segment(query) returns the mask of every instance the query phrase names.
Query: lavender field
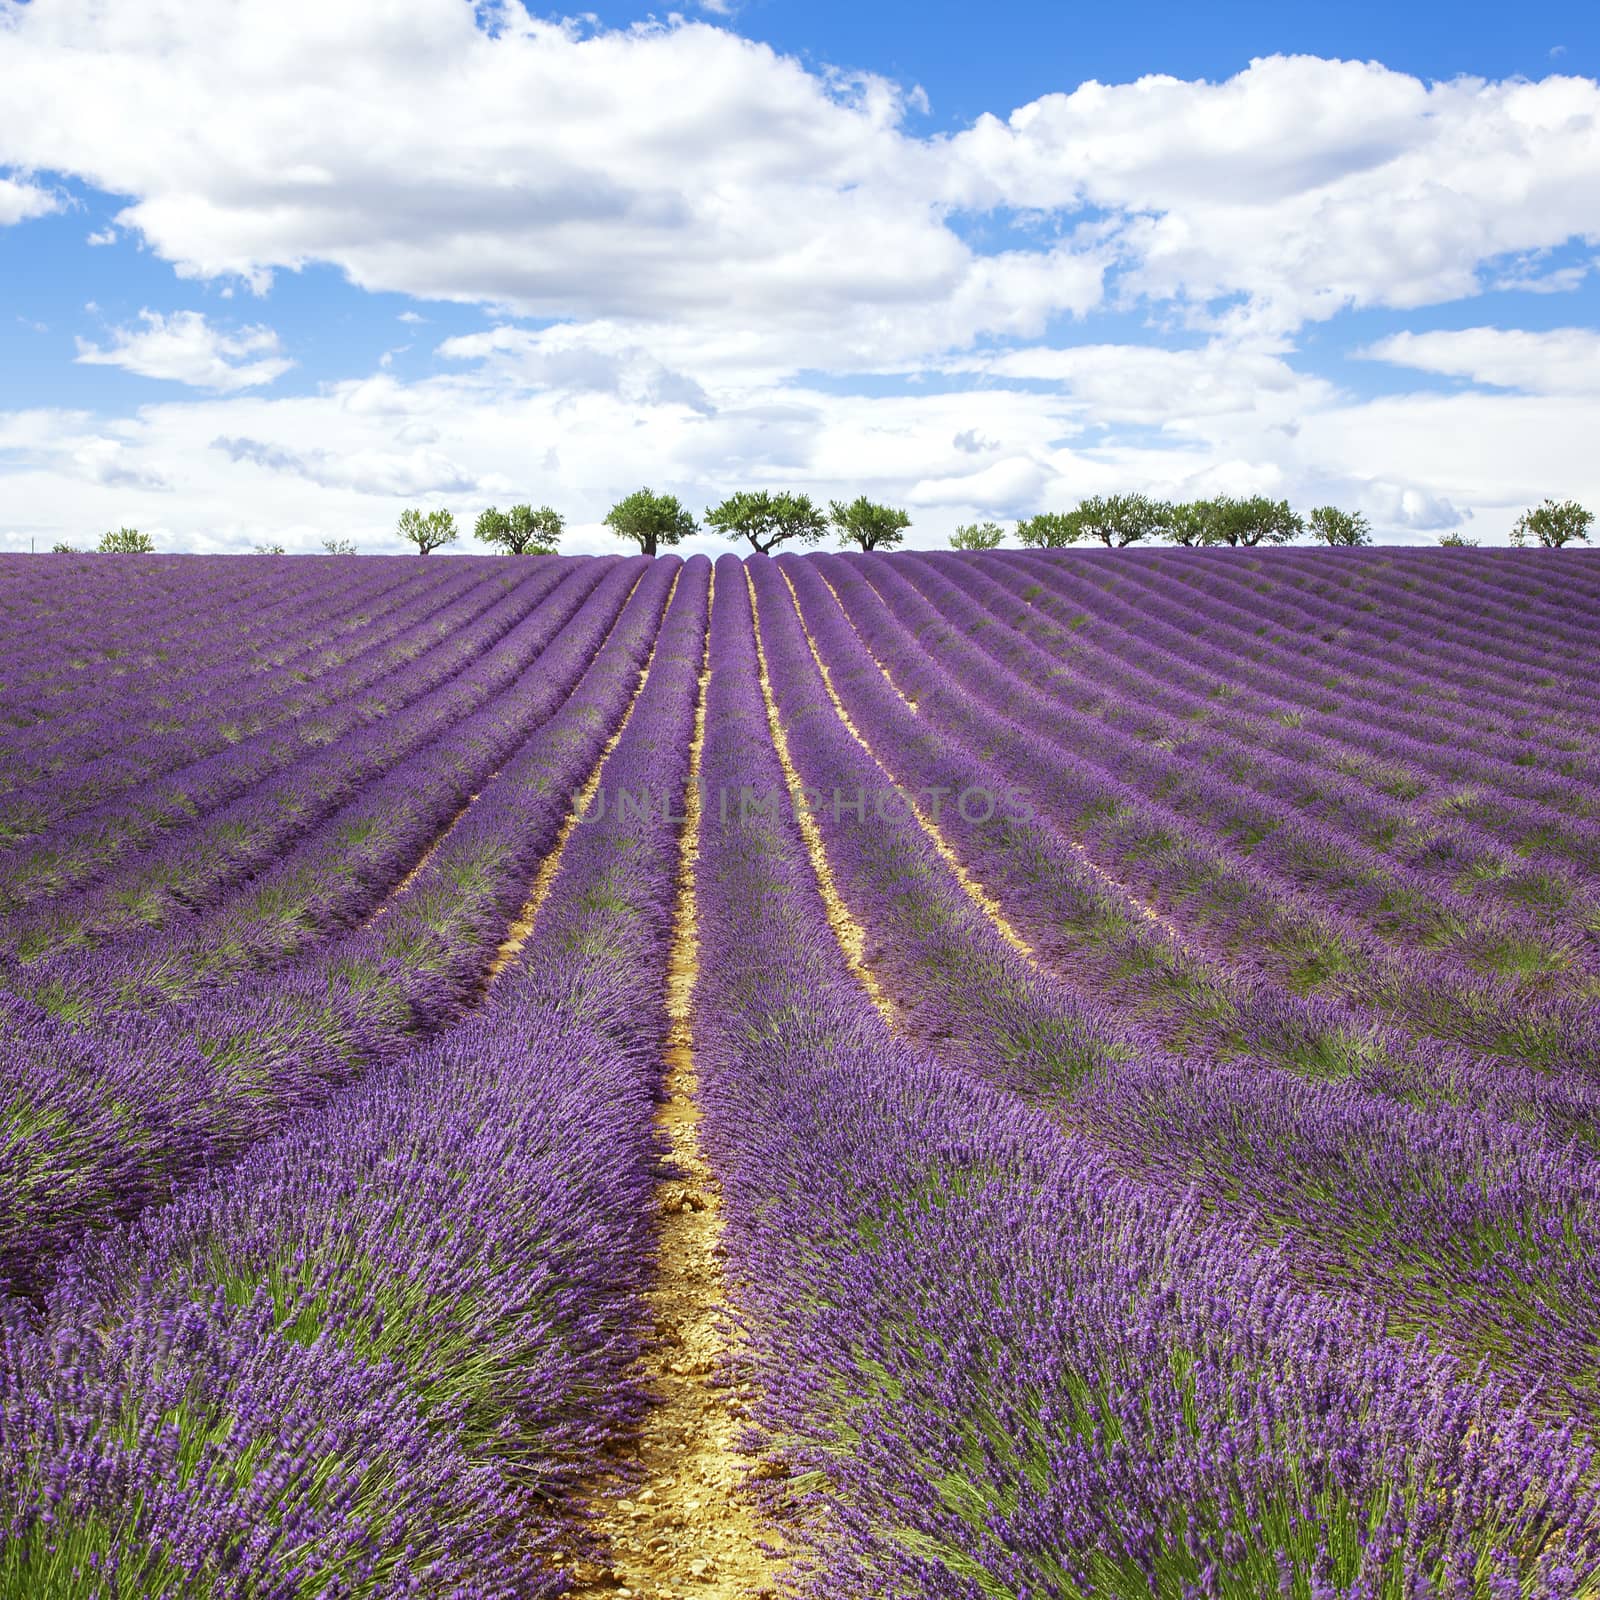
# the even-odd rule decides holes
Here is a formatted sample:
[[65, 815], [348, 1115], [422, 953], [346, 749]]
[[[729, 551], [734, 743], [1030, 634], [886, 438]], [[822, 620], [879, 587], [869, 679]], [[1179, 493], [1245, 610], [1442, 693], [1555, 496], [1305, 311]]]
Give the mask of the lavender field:
[[1422, 1600], [1600, 1596], [1600, 794], [1600, 563], [1573, 552], [1392, 549], [620, 558], [0, 557], [0, 1596], [784, 1596], [964, 1600]]

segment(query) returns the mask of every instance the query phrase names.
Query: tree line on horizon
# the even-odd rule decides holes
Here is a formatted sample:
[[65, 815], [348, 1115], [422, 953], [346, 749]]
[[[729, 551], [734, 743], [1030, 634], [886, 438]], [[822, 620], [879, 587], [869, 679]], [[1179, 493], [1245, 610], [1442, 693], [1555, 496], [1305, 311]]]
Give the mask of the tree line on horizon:
[[[1092, 541], [1113, 549], [1160, 539], [1182, 547], [1248, 547], [1287, 543], [1305, 534], [1328, 548], [1370, 545], [1371, 527], [1363, 513], [1322, 504], [1303, 517], [1283, 498], [1222, 496], [1175, 503], [1137, 493], [1088, 496], [1069, 512], [1045, 511], [1017, 521], [1014, 534], [1025, 548], [1059, 548]], [[859, 496], [851, 502], [829, 501], [826, 512], [804, 493], [745, 490], [734, 493], [704, 513], [705, 528], [766, 554], [791, 540], [810, 547], [835, 531], [842, 546], [854, 545], [864, 552], [891, 550], [901, 545], [912, 520], [906, 511]], [[701, 525], [677, 497], [644, 487], [616, 502], [603, 520], [613, 532], [651, 557], [701, 531]], [[554, 508], [523, 503], [504, 511], [488, 506], [476, 519], [472, 536], [510, 555], [555, 554], [566, 525], [564, 516]], [[1588, 539], [1596, 517], [1578, 502], [1548, 499], [1521, 514], [1511, 532], [1511, 545], [1556, 548]], [[396, 534], [423, 555], [459, 541], [455, 519], [450, 510], [406, 508], [399, 517]], [[948, 543], [959, 550], [990, 550], [1008, 537], [1000, 523], [988, 521], [958, 525]], [[150, 553], [156, 548], [147, 534], [125, 527], [104, 534], [97, 549], [105, 553]], [[356, 554], [353, 540], [328, 538], [322, 548], [331, 555]], [[1478, 543], [1455, 531], [1438, 541], [1444, 546], [1471, 547]], [[286, 554], [281, 544], [257, 545], [257, 554]], [[85, 553], [68, 544], [57, 543], [53, 553]]]

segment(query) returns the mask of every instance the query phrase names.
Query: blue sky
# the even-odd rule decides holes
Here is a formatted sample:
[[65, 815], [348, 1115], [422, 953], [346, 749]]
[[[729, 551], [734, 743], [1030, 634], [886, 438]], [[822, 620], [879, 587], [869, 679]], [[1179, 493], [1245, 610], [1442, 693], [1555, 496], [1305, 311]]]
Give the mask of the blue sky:
[[0, 0], [0, 505], [0, 548], [91, 541], [103, 526], [136, 522], [170, 549], [314, 548], [328, 534], [386, 550], [401, 505], [447, 505], [468, 524], [482, 505], [526, 498], [562, 506], [574, 549], [604, 549], [604, 507], [641, 481], [680, 492], [695, 508], [755, 482], [888, 498], [913, 510], [915, 543], [940, 543], [961, 520], [1014, 517], [1120, 486], [1173, 495], [1258, 490], [1361, 507], [1386, 540], [1428, 540], [1453, 527], [1498, 543], [1519, 507], [1544, 492], [1600, 500], [1593, 440], [1600, 400], [1600, 29], [1592, 6], [1138, 5], [748, 3], [673, 14], [613, 6], [583, 20], [461, 0], [239, 0], [202, 34], [163, 0]]

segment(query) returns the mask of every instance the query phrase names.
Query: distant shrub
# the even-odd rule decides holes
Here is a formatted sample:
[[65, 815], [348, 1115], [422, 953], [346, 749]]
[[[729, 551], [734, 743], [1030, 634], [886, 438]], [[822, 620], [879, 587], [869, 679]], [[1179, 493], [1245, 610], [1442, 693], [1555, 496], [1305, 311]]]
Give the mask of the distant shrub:
[[604, 520], [617, 536], [637, 543], [644, 554], [654, 556], [659, 545], [674, 546], [697, 531], [697, 525], [691, 513], [672, 494], [655, 494], [647, 486], [630, 494], [611, 508]]
[[52, 553], [59, 554], [71, 554], [84, 553], [81, 548], [65, 542], [58, 542], [52, 546]]
[[1240, 498], [1224, 496], [1211, 501], [1210, 523], [1204, 543], [1251, 547], [1264, 543], [1287, 543], [1305, 530], [1305, 522], [1290, 507], [1286, 500], [1273, 500], [1265, 496], [1258, 495]]
[[252, 553], [263, 555], [284, 555], [288, 553], [282, 544], [275, 542], [255, 543], [252, 547]]
[[910, 526], [910, 515], [903, 510], [873, 502], [864, 496], [859, 496], [847, 505], [837, 500], [830, 502], [830, 521], [840, 535], [840, 544], [854, 543], [864, 552], [898, 546], [903, 540], [904, 530]]
[[329, 537], [322, 540], [322, 547], [325, 552], [331, 555], [354, 555], [358, 552], [354, 540]]
[[1479, 541], [1462, 535], [1459, 530], [1452, 530], [1440, 537], [1438, 542], [1441, 547], [1450, 548], [1477, 548]]
[[419, 553], [425, 556], [435, 549], [457, 541], [458, 535], [453, 516], [448, 510], [435, 510], [425, 514], [415, 508], [407, 508], [398, 519], [397, 532], [401, 539], [417, 546]]
[[992, 522], [960, 524], [950, 537], [951, 548], [965, 550], [986, 550], [998, 547], [1004, 538], [1004, 531], [1000, 525]]
[[805, 544], [814, 544], [824, 536], [828, 525], [827, 520], [808, 495], [783, 491], [775, 493], [764, 491], [739, 491], [706, 512], [705, 525], [732, 539], [745, 538], [757, 552], [768, 553], [782, 543], [796, 539]]
[[1332, 506], [1319, 506], [1312, 510], [1307, 520], [1309, 531], [1315, 540], [1327, 546], [1363, 546], [1371, 543], [1370, 524], [1361, 512], [1347, 512]]
[[1594, 518], [1593, 513], [1575, 501], [1557, 502], [1548, 498], [1537, 507], [1524, 512], [1511, 530], [1511, 543], [1516, 546], [1524, 546], [1531, 538], [1545, 548], [1560, 548], [1573, 541], [1587, 541]]
[[1084, 536], [1079, 513], [1042, 512], [1018, 522], [1016, 530], [1022, 545], [1037, 548], [1055, 548], [1073, 544]]
[[542, 506], [536, 511], [528, 504], [513, 505], [507, 513], [490, 506], [480, 514], [474, 527], [474, 537], [481, 541], [502, 547], [507, 555], [555, 554], [565, 525], [565, 518], [550, 506]]
[[104, 533], [97, 549], [103, 553], [152, 553], [155, 547], [150, 537], [133, 528], [124, 527]]

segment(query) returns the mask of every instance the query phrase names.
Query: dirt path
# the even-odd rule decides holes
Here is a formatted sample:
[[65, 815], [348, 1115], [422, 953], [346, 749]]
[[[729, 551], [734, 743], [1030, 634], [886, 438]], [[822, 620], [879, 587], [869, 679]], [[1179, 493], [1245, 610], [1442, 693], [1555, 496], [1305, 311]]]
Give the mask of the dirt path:
[[[937, 825], [918, 804], [911, 791], [900, 790], [905, 804], [963, 890], [1011, 946], [1030, 960], [1034, 959], [1034, 950], [1006, 917], [999, 903], [967, 870]], [[794, 586], [787, 573], [783, 572], [797, 620], [830, 700], [841, 723], [878, 768], [890, 786], [898, 788], [897, 780], [855, 724], [833, 684], [830, 669], [824, 661], [806, 623]], [[883, 663], [876, 663], [892, 688], [894, 683]]]
[[762, 1547], [781, 1545], [781, 1536], [759, 1518], [743, 1486], [750, 1475], [750, 1459], [736, 1449], [749, 1396], [716, 1380], [726, 1346], [720, 1326], [728, 1305], [722, 1262], [721, 1190], [700, 1150], [690, 1012], [698, 949], [694, 886], [700, 819], [699, 785], [709, 667], [703, 663], [693, 737], [673, 941], [666, 984], [669, 1028], [663, 1102], [655, 1119], [670, 1141], [679, 1176], [660, 1183], [656, 1197], [659, 1257], [656, 1280], [647, 1297], [654, 1332], [643, 1362], [646, 1385], [658, 1398], [630, 1455], [641, 1478], [627, 1499], [601, 1501], [598, 1531], [613, 1551], [610, 1567], [581, 1566], [574, 1574], [580, 1596], [633, 1596], [641, 1600], [747, 1600], [775, 1596], [781, 1561]]
[[[1184, 947], [1185, 941], [1182, 931], [1175, 923], [1093, 859], [1080, 840], [1064, 834], [1059, 835], [1092, 874], [1134, 908], [1138, 915], [1151, 925], [1159, 927], [1176, 946]], [[1033, 953], [1013, 928], [1002, 926], [1004, 920], [997, 903], [966, 876], [949, 847], [938, 835], [936, 829], [929, 827], [928, 831], [933, 834], [942, 854], [954, 867], [963, 887], [997, 924], [1009, 942], [1023, 953], [1033, 957]], [[910, 711], [917, 712], [917, 707], [901, 690], [886, 665], [880, 661], [857, 629], [858, 640], [896, 694]], [[845, 608], [832, 584], [824, 576], [823, 580], [846, 619], [854, 628], [854, 622]], [[866, 749], [871, 749], [846, 719], [846, 724]], [[818, 656], [818, 664], [826, 677], [826, 671]], [[828, 683], [829, 693], [833, 695], [832, 685]], [[813, 643], [812, 650], [816, 656], [816, 648]]]
[[746, 570], [755, 636], [759, 681], [773, 745], [791, 794], [794, 813], [813, 869], [828, 918], [852, 972], [886, 1021], [899, 1028], [899, 1010], [866, 961], [867, 940], [865, 930], [847, 907], [838, 889], [818, 824], [805, 801], [805, 787], [795, 767], [774, 696], [760, 629], [760, 610], [753, 582]]

